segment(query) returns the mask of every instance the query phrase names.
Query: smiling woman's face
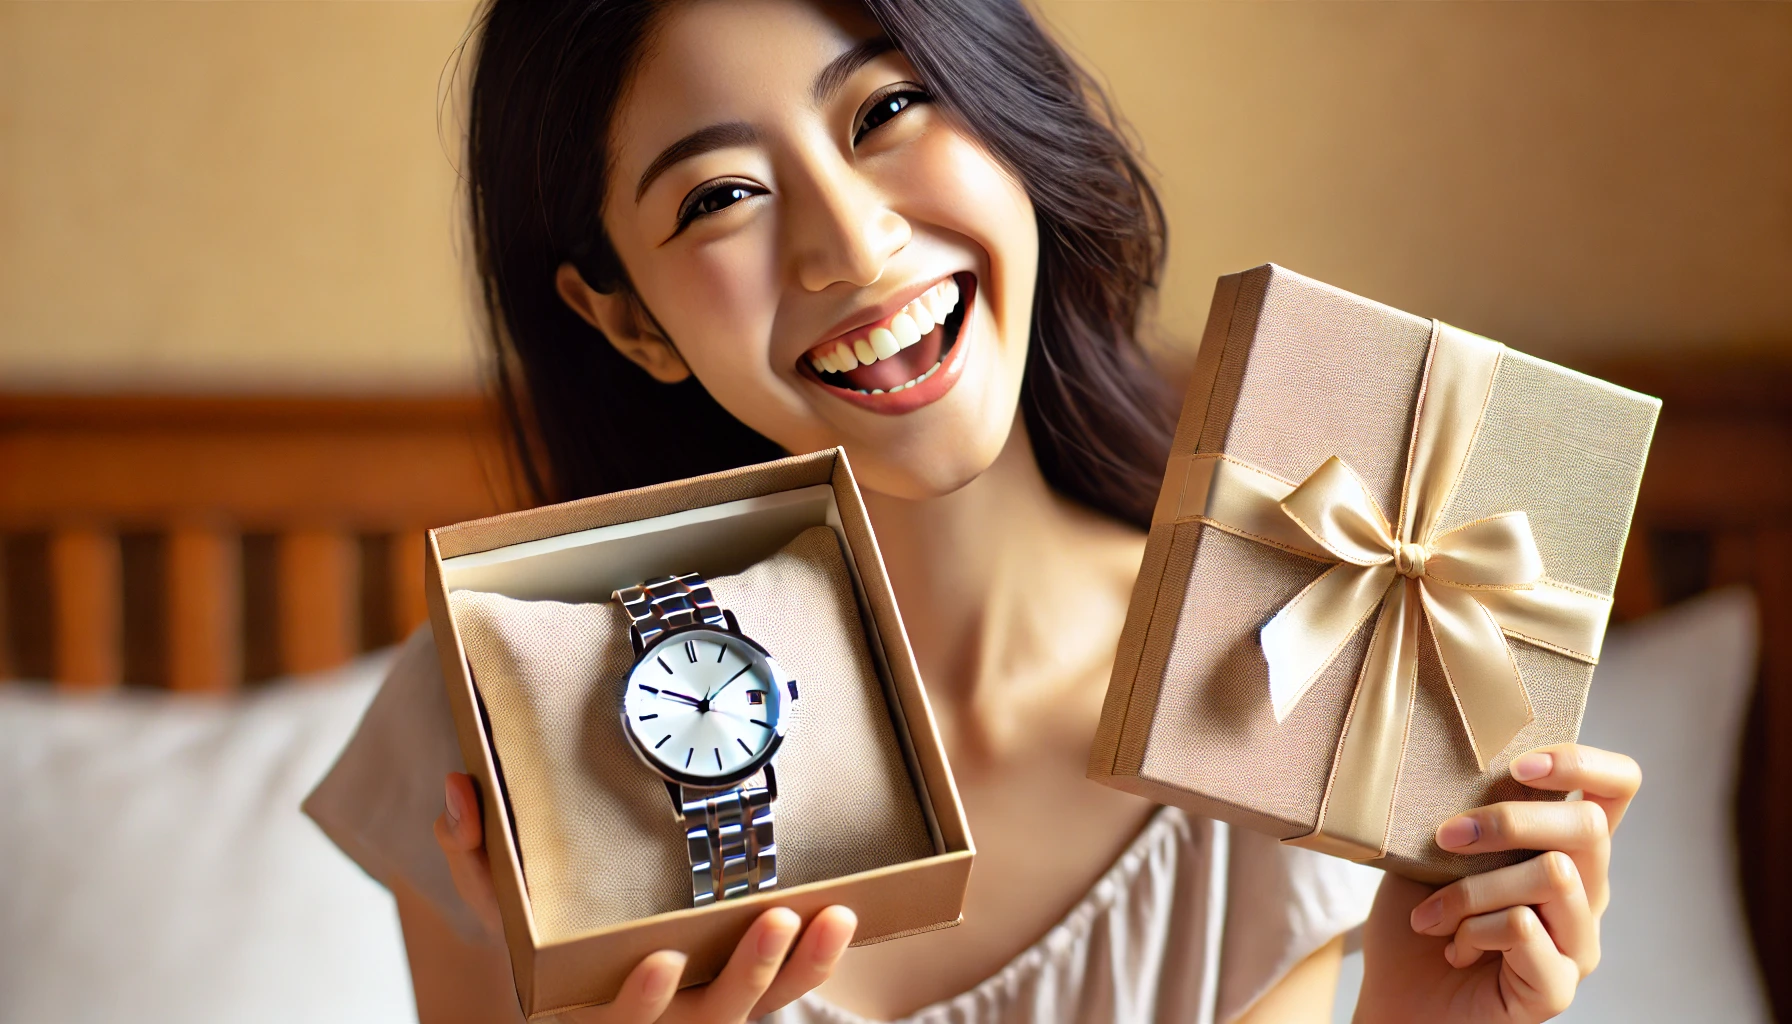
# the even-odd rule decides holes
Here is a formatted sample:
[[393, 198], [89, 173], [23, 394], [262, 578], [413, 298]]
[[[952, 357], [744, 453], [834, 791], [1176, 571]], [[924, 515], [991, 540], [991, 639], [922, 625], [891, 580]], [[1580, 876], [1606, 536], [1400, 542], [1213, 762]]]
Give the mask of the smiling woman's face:
[[[650, 39], [614, 119], [603, 223], [639, 297], [689, 368], [724, 409], [790, 452], [846, 445], [867, 488], [908, 498], [935, 497], [965, 484], [994, 462], [1013, 425], [1030, 331], [1039, 241], [1032, 206], [1020, 185], [928, 97], [912, 65], [884, 42], [875, 21], [858, 9], [793, 0], [690, 0], [670, 7]], [[666, 380], [683, 371], [650, 337], [631, 346], [623, 330], [610, 329], [617, 346]]]

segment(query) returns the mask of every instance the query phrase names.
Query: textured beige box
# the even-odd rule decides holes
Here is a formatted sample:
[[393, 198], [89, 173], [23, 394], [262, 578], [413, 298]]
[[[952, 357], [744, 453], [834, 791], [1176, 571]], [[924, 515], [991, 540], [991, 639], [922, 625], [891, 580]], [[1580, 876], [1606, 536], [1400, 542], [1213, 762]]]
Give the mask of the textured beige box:
[[1504, 799], [1551, 799], [1511, 780], [1506, 765], [1522, 750], [1576, 738], [1660, 402], [1270, 265], [1220, 278], [1126, 622], [1088, 776], [1129, 792], [1424, 880], [1439, 881], [1521, 859], [1524, 854], [1454, 856], [1434, 845], [1435, 827], [1462, 809]]
[[[787, 906], [807, 918], [830, 904], [844, 904], [858, 913], [858, 945], [951, 926], [959, 922], [974, 849], [956, 790], [862, 501], [843, 450], [837, 449], [707, 476], [473, 521], [429, 531], [426, 594], [464, 759], [480, 790], [489, 856], [521, 1009], [530, 1019], [609, 1000], [641, 956], [669, 947], [690, 953], [686, 984], [704, 982], [718, 973], [752, 919], [771, 906]], [[490, 719], [472, 673], [449, 593], [470, 589], [524, 599], [603, 602], [613, 590], [659, 574], [694, 571], [713, 577], [741, 572], [817, 525], [832, 528], [842, 543], [870, 652], [931, 838], [932, 856], [695, 908], [684, 908], [550, 938], [534, 909]], [[850, 822], [852, 799], [843, 793], [837, 803], [838, 821]], [[668, 801], [665, 825], [674, 827]]]

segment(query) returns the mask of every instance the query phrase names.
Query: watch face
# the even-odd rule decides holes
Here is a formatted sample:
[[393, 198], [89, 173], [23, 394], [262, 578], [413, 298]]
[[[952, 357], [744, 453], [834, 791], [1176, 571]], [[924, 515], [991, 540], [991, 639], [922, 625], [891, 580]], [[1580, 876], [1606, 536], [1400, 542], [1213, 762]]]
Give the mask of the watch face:
[[754, 772], [776, 746], [784, 701], [775, 670], [764, 654], [738, 636], [710, 629], [686, 629], [665, 637], [649, 650], [631, 672], [622, 704], [625, 723], [641, 753], [674, 780], [698, 786], [730, 784]]

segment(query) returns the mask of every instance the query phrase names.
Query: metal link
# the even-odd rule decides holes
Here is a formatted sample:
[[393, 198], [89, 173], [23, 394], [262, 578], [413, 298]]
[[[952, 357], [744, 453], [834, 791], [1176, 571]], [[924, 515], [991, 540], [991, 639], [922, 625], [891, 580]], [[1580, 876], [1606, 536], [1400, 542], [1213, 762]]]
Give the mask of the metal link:
[[693, 906], [701, 907], [722, 900], [777, 888], [777, 879], [771, 791], [764, 786], [751, 786], [710, 794], [684, 803], [681, 809], [687, 821], [687, 847], [692, 866]]
[[[682, 804], [691, 874], [694, 907], [704, 907], [719, 900], [777, 888], [777, 877], [771, 790], [764, 786], [742, 786], [730, 790], [704, 794]], [[706, 581], [697, 572], [651, 579], [638, 586], [617, 590], [613, 596], [623, 605], [646, 649], [667, 631], [696, 623], [722, 628], [726, 621]]]
[[725, 621], [706, 581], [697, 572], [651, 579], [640, 585], [615, 591], [613, 595], [623, 606], [637, 630], [644, 646], [650, 646], [663, 633], [671, 629], [696, 623], [721, 627]]

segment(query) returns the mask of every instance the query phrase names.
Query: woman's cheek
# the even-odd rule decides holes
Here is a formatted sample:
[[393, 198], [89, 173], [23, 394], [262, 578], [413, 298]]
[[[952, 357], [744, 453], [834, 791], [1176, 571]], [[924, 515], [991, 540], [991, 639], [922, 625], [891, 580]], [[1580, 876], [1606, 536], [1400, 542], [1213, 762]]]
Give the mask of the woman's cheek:
[[915, 209], [942, 226], [963, 235], [987, 253], [990, 279], [984, 287], [994, 289], [990, 311], [1003, 334], [1024, 340], [1030, 323], [1033, 287], [1037, 272], [1038, 242], [1036, 214], [1023, 186], [981, 147], [956, 130], [936, 127], [917, 141]]

